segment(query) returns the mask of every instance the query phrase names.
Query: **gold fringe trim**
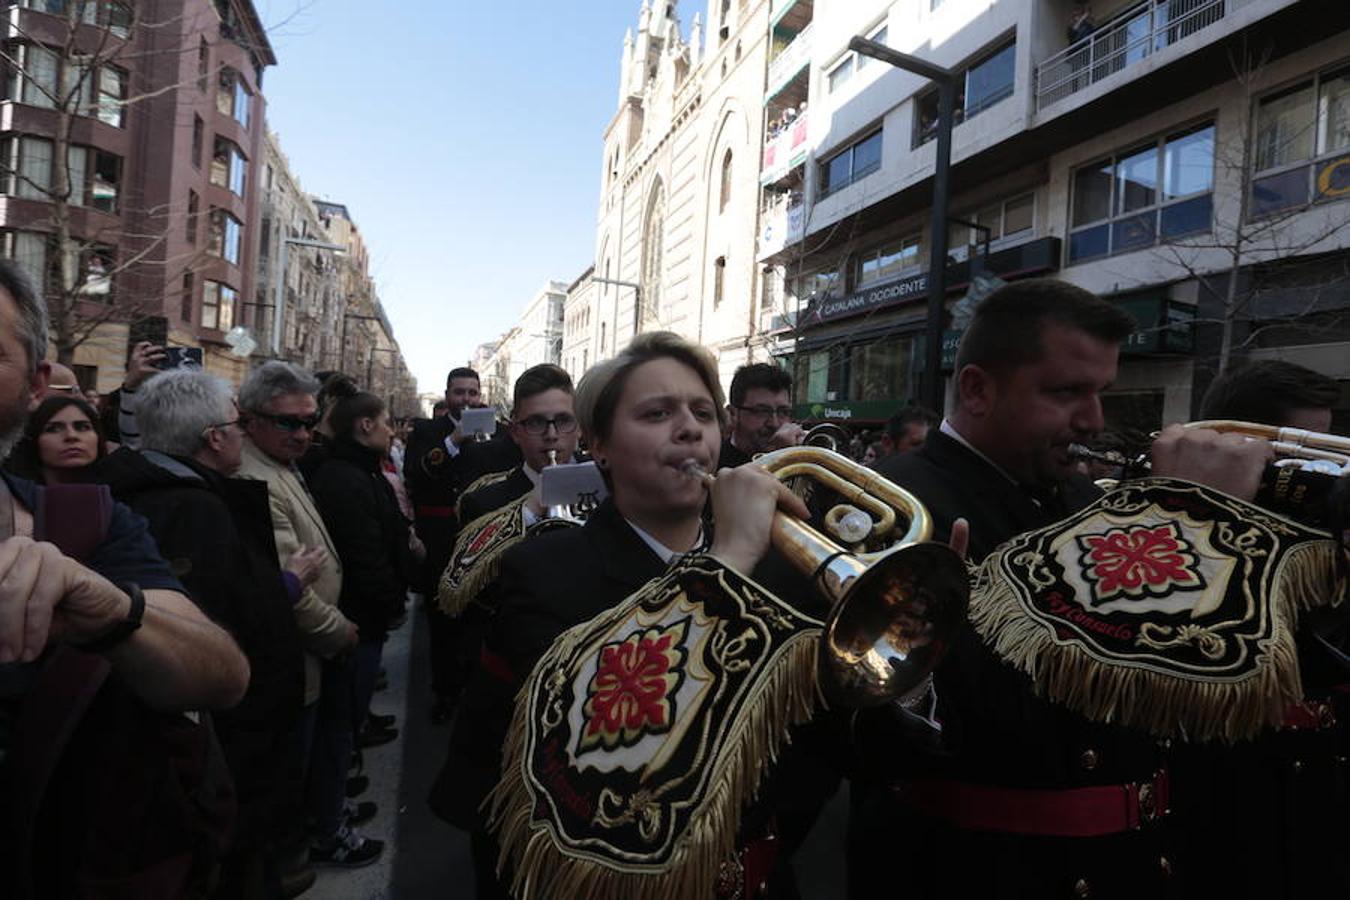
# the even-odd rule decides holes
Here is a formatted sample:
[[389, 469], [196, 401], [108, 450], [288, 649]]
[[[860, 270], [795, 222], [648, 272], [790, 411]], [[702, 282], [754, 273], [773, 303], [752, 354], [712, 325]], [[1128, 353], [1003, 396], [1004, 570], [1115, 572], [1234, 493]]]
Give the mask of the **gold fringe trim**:
[[1254, 673], [1236, 682], [1186, 678], [1133, 666], [1110, 664], [1089, 653], [1082, 644], [1057, 642], [1052, 627], [1027, 614], [1018, 595], [997, 567], [1003, 554], [992, 556], [984, 565], [993, 566], [970, 605], [970, 622], [998, 657], [1031, 677], [1037, 692], [1095, 721], [1142, 729], [1155, 735], [1203, 740], [1218, 738], [1230, 743], [1253, 737], [1268, 728], [1280, 726], [1286, 707], [1304, 699], [1294, 634], [1301, 611], [1315, 607], [1339, 605], [1345, 598], [1345, 585], [1336, 568], [1340, 549], [1333, 541], [1310, 541], [1289, 549], [1272, 578], [1272, 632]]
[[511, 475], [515, 468], [514, 466], [500, 471], [487, 473], [479, 477], [472, 482], [460, 493], [460, 497], [466, 496], [480, 489], [503, 481]]
[[483, 515], [474, 520], [460, 533], [450, 559], [440, 579], [436, 600], [442, 611], [451, 618], [459, 618], [469, 606], [500, 574], [501, 561], [506, 552], [527, 536], [522, 524], [518, 532], [491, 544], [467, 567], [461, 568], [458, 563], [463, 554], [482, 531], [500, 517], [519, 517], [524, 504], [530, 495], [528, 494], [506, 506]]
[[823, 705], [816, 678], [818, 628], [807, 628], [789, 638], [769, 663], [773, 670], [743, 709], [742, 722], [730, 732], [718, 756], [707, 763], [719, 769], [686, 834], [676, 839], [676, 846], [665, 868], [657, 872], [620, 868], [561, 849], [548, 826], [532, 822], [534, 797], [527, 785], [525, 751], [531, 687], [548, 661], [568, 658], [591, 633], [587, 622], [562, 634], [539, 663], [516, 698], [512, 722], [504, 752], [502, 778], [482, 804], [489, 810], [489, 827], [496, 832], [500, 846], [498, 872], [511, 871], [512, 897], [524, 900], [714, 900], [722, 864], [734, 857], [743, 809], [756, 799], [763, 778], [789, 740], [791, 727], [810, 721], [818, 703]]

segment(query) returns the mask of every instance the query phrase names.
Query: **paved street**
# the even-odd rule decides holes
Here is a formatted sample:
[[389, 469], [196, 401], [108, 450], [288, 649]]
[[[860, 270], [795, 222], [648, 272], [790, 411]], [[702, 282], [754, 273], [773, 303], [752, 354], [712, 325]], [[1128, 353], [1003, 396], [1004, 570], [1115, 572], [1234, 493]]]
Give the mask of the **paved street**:
[[[373, 706], [377, 713], [396, 713], [401, 736], [394, 743], [365, 751], [365, 772], [371, 779], [371, 789], [362, 798], [376, 801], [381, 809], [376, 819], [363, 828], [368, 835], [391, 842], [380, 862], [361, 870], [320, 870], [317, 885], [303, 896], [309, 900], [472, 900], [474, 884], [467, 836], [433, 816], [425, 801], [444, 757], [448, 726], [432, 727], [427, 716], [429, 701], [427, 630], [421, 612], [410, 612], [408, 623], [389, 637], [383, 661], [389, 677], [389, 689], [376, 694]], [[846, 805], [843, 790], [822, 818], [796, 863], [803, 898], [810, 900], [836, 900], [843, 897], [843, 840]]]

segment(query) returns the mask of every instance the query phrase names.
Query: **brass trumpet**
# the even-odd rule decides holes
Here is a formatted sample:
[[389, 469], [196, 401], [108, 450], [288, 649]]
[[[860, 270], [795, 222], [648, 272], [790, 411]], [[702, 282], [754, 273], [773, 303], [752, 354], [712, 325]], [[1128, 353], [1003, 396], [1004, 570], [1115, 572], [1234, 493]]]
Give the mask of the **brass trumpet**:
[[[922, 685], [946, 652], [965, 617], [970, 583], [964, 561], [948, 546], [931, 542], [932, 518], [917, 498], [889, 480], [837, 453], [819, 447], [797, 446], [768, 453], [755, 460], [781, 480], [805, 475], [840, 495], [845, 502], [829, 510], [827, 526], [849, 544], [879, 544], [877, 551], [851, 550], [805, 523], [780, 512], [775, 514], [771, 534], [772, 545], [800, 572], [809, 576], [831, 605], [818, 656], [822, 689], [830, 701], [848, 707], [876, 706], [898, 698]], [[685, 471], [710, 483], [714, 479], [690, 460]]]
[[[1250, 439], [1268, 441], [1278, 458], [1265, 470], [1255, 501], [1260, 506], [1288, 515], [1316, 528], [1334, 519], [1330, 507], [1339, 479], [1350, 474], [1350, 438], [1307, 430], [1231, 420], [1203, 420], [1184, 424], [1186, 429], [1203, 429], [1242, 435]], [[1067, 449], [1071, 457], [1122, 466], [1122, 478], [1146, 476], [1151, 470], [1151, 463], [1146, 453], [1129, 460], [1114, 451], [1095, 451], [1075, 443]], [[1109, 490], [1117, 485], [1117, 479], [1099, 479], [1098, 486]]]

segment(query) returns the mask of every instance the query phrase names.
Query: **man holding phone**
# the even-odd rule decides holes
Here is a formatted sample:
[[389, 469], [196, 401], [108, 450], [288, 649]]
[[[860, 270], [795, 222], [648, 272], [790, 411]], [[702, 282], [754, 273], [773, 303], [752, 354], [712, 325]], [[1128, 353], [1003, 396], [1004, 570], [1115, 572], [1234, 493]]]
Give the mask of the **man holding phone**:
[[150, 340], [142, 340], [135, 343], [128, 359], [126, 375], [119, 391], [118, 418], [118, 428], [122, 443], [135, 449], [140, 449], [141, 440], [135, 415], [137, 407], [136, 391], [145, 381], [162, 371], [178, 368], [203, 369], [202, 348], [184, 347], [168, 347]]

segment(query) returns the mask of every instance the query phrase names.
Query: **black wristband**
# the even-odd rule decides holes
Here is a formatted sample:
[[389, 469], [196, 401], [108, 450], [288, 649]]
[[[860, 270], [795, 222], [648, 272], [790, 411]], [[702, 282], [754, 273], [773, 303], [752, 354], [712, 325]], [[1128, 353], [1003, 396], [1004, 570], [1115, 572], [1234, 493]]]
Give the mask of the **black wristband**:
[[124, 641], [140, 628], [145, 610], [145, 600], [143, 592], [137, 584], [129, 582], [115, 585], [127, 594], [131, 602], [127, 617], [114, 625], [108, 632], [92, 641], [76, 646], [85, 652], [100, 653], [111, 649]]

